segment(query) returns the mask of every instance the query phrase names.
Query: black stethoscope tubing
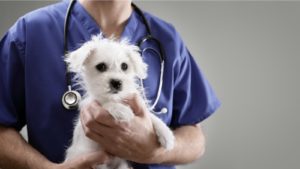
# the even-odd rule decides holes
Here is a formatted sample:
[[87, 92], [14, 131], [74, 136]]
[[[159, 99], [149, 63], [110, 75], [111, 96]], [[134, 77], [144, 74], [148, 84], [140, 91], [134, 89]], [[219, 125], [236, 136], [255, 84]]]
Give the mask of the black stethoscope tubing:
[[[148, 50], [154, 51], [160, 58], [161, 67], [160, 74], [159, 85], [154, 102], [150, 108], [154, 111], [155, 106], [156, 106], [160, 96], [162, 88], [163, 82], [163, 77], [165, 57], [165, 54], [161, 44], [159, 40], [152, 36], [152, 33], [148, 22], [143, 13], [141, 9], [139, 9], [134, 3], [130, 3], [135, 10], [141, 17], [145, 26], [147, 31], [147, 35], [140, 40], [137, 44], [141, 49], [141, 47], [144, 43], [151, 40], [155, 42], [158, 46], [159, 51], [158, 51], [151, 47], [145, 48], [141, 51], [141, 55], [142, 54]], [[62, 102], [64, 107], [67, 109], [74, 109], [78, 108], [78, 104], [81, 99], [81, 95], [77, 91], [72, 89], [71, 84], [72, 84], [71, 80], [71, 76], [69, 66], [66, 62], [66, 81], [68, 89], [64, 94], [62, 98]], [[76, 1], [77, 0], [71, 0], [71, 1], [67, 9], [66, 15], [64, 23], [64, 54], [66, 55], [68, 51], [68, 32], [70, 17], [71, 12]], [[163, 107], [159, 112], [155, 112], [158, 114], [167, 112], [167, 108]], [[141, 84], [143, 88], [143, 83], [141, 79]], [[145, 93], [144, 96], [146, 98]]]

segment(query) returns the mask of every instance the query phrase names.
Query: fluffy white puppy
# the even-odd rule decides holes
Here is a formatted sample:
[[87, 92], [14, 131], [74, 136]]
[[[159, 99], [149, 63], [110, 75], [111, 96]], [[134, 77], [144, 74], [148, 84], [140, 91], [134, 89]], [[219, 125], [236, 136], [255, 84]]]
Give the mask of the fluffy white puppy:
[[[68, 54], [66, 58], [66, 61], [69, 65], [71, 71], [76, 72], [79, 77], [79, 83], [86, 93], [80, 105], [80, 108], [94, 100], [97, 100], [115, 119], [129, 122], [134, 116], [134, 114], [129, 106], [123, 103], [124, 99], [133, 94], [137, 95], [141, 104], [147, 105], [145, 100], [142, 99], [142, 90], [138, 84], [138, 79], [143, 79], [147, 77], [147, 66], [143, 61], [137, 46], [131, 45], [125, 40], [118, 41], [113, 39], [106, 39], [101, 37], [101, 36], [93, 36], [91, 40], [85, 43], [78, 49]], [[74, 158], [86, 153], [98, 151], [102, 148], [100, 145], [85, 136], [80, 120], [77, 119], [71, 146], [66, 150], [66, 160]], [[169, 150], [174, 147], [174, 137], [172, 131], [157, 117], [149, 112], [158, 140], [163, 147]], [[116, 157], [116, 158], [109, 163], [97, 166], [96, 169], [128, 169], [128, 165], [125, 160]]]

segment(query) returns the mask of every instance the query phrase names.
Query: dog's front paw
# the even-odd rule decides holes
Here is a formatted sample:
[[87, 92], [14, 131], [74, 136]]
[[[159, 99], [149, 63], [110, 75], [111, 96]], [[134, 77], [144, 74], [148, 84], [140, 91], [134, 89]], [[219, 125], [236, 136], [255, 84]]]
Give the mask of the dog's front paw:
[[127, 122], [131, 120], [134, 116], [133, 112], [130, 108], [130, 107], [124, 105], [119, 103], [116, 103], [112, 104], [107, 104], [102, 106], [114, 117], [114, 119], [121, 121], [127, 121]]
[[172, 131], [171, 130], [164, 122], [154, 115], [153, 114], [149, 114], [152, 116], [150, 116], [152, 120], [153, 126], [159, 142], [161, 145], [163, 147], [168, 150], [170, 150], [174, 148], [175, 140], [175, 138]]
[[164, 129], [157, 131], [156, 132], [158, 139], [158, 140], [162, 147], [163, 147], [168, 150], [170, 150], [174, 148], [175, 140], [175, 138], [172, 131], [170, 129], [166, 128], [167, 129]]

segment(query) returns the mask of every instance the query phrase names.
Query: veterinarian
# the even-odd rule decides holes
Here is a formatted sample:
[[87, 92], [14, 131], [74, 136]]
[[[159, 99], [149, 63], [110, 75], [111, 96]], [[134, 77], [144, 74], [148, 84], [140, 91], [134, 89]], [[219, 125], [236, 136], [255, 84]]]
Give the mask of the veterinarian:
[[[87, 106], [80, 114], [86, 136], [102, 145], [107, 153], [97, 152], [89, 154], [83, 154], [80, 158], [63, 163], [65, 150], [69, 146], [73, 130], [73, 121], [78, 115], [78, 110], [65, 108], [62, 103], [62, 96], [68, 91], [76, 91], [80, 92], [72, 82], [70, 88], [66, 79], [66, 65], [63, 60], [64, 52], [64, 28], [67, 10], [71, 1], [65, 0], [58, 3], [29, 13], [19, 19], [8, 31], [2, 39], [0, 45], [0, 169], [16, 169], [20, 168], [37, 169], [88, 169], [95, 165], [107, 162], [112, 154], [131, 161], [134, 169], [173, 169], [176, 164], [189, 163], [197, 159], [205, 152], [205, 138], [199, 123], [216, 111], [220, 104], [211, 87], [200, 70], [174, 27], [149, 13], [142, 12], [148, 23], [152, 34], [159, 42], [149, 41], [140, 46], [142, 52], [146, 48], [152, 49], [143, 52], [143, 58], [149, 66], [148, 78], [142, 83], [147, 90], [146, 96], [154, 105], [153, 112], [173, 129], [176, 141], [174, 150], [167, 151], [159, 146], [148, 115], [148, 111], [136, 101], [135, 96], [130, 97], [127, 101], [137, 116], [129, 123], [121, 123], [116, 121], [101, 107], [101, 103], [94, 102]], [[68, 25], [67, 51], [72, 51], [76, 49], [93, 35], [101, 33], [108, 37], [112, 35], [119, 38], [129, 38], [131, 43], [136, 44], [149, 34], [149, 31], [143, 17], [131, 4], [131, 0], [118, 2], [112, 1], [101, 1], [77, 0], [71, 10]], [[28, 134], [28, 143], [20, 136], [19, 131], [27, 124]], [[164, 56], [164, 63], [162, 68], [160, 56]], [[163, 78], [159, 78], [162, 72]], [[156, 99], [158, 103], [153, 103]]]

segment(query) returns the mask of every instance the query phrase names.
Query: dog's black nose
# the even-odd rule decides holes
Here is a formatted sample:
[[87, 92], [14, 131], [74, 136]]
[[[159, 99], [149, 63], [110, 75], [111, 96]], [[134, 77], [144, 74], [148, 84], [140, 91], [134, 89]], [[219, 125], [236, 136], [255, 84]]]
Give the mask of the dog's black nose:
[[122, 82], [120, 80], [112, 79], [110, 81], [110, 85], [111, 89], [118, 91], [121, 90], [122, 86]]

